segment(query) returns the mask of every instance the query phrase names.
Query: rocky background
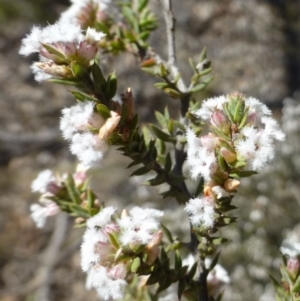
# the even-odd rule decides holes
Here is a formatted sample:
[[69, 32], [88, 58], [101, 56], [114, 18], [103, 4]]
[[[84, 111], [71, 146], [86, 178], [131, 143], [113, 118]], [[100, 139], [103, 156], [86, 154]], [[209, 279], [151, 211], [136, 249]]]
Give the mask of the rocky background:
[[[68, 0], [0, 0], [0, 7], [0, 223], [0, 300], [7, 301], [97, 300], [95, 292], [86, 292], [84, 285], [84, 276], [79, 267], [79, 251], [82, 229], [72, 229], [72, 223], [64, 215], [49, 221], [44, 229], [38, 231], [29, 216], [29, 205], [38, 199], [30, 190], [30, 183], [40, 171], [47, 168], [63, 172], [74, 169], [75, 159], [69, 153], [66, 142], [61, 139], [58, 124], [61, 109], [73, 102], [66, 89], [45, 83], [41, 84], [34, 82], [29, 67], [34, 58], [24, 58], [17, 55], [21, 40], [30, 30], [33, 24], [45, 25], [56, 20], [60, 12], [67, 8]], [[174, 10], [177, 22], [176, 39], [179, 66], [184, 77], [188, 78], [192, 74], [186, 58], [191, 57], [196, 59], [203, 47], [207, 47], [209, 57], [212, 61], [216, 78], [206, 91], [200, 97], [222, 94], [237, 90], [266, 102], [280, 118], [284, 99], [291, 97], [297, 100], [299, 96], [300, 78], [300, 5], [298, 0], [222, 0], [192, 0], [174, 1]], [[267, 301], [275, 300], [268, 272], [276, 276], [280, 256], [279, 247], [288, 230], [295, 226], [294, 233], [299, 236], [299, 194], [297, 190], [299, 175], [292, 161], [288, 172], [284, 172], [287, 162], [277, 159], [271, 168], [253, 180], [244, 182], [244, 188], [236, 202], [241, 208], [236, 214], [242, 216], [238, 223], [227, 230], [226, 234], [233, 242], [226, 247], [221, 256], [221, 262], [231, 275], [231, 283], [226, 289], [224, 300]], [[170, 210], [175, 203], [171, 200], [161, 202], [157, 190], [144, 188], [136, 178], [128, 179], [129, 170], [123, 170], [127, 162], [115, 153], [111, 153], [107, 158], [102, 169], [96, 175], [93, 186], [98, 190], [100, 200], [110, 204], [121, 204], [125, 206], [132, 202], [141, 203], [158, 201], [160, 206]], [[178, 105], [153, 88], [153, 80], [138, 70], [136, 59], [129, 55], [123, 55], [116, 60], [109, 58], [105, 61], [107, 70], [116, 70], [119, 80], [119, 93], [128, 86], [132, 86], [136, 101], [136, 108], [145, 122], [152, 120], [154, 110], [169, 105], [173, 116], [178, 115]], [[152, 35], [151, 43], [158, 52], [165, 56], [164, 25], [157, 0], [152, 0], [152, 5], [162, 27]], [[299, 140], [296, 136], [286, 141], [293, 144], [295, 161], [299, 162]], [[185, 228], [177, 228], [179, 235]], [[53, 246], [52, 241], [60, 242]]]

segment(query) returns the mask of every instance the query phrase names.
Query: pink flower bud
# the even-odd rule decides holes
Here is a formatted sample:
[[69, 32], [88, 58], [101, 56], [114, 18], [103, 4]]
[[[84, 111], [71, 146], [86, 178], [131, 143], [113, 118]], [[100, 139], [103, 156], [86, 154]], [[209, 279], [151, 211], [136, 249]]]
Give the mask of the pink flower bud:
[[226, 148], [225, 147], [221, 147], [220, 152], [222, 156], [228, 164], [229, 163], [233, 163], [236, 159], [236, 155], [235, 153], [230, 151]]
[[46, 192], [48, 192], [54, 195], [57, 195], [61, 189], [61, 186], [56, 183], [55, 181], [52, 181], [48, 183], [46, 187]]
[[253, 124], [255, 121], [257, 116], [255, 112], [254, 112], [250, 114], [249, 114], [247, 119], [247, 123]]
[[51, 62], [47, 62], [45, 63], [41, 62], [38, 62], [34, 63], [34, 65], [41, 69], [44, 72], [53, 76], [57, 77], [68, 78], [73, 77], [73, 75], [71, 69], [64, 65], [56, 65], [55, 63]]
[[225, 181], [224, 186], [225, 190], [229, 192], [233, 192], [237, 190], [236, 189], [240, 186], [240, 181], [233, 179], [229, 179]]
[[115, 223], [111, 223], [106, 225], [105, 224], [105, 229], [104, 231], [108, 234], [118, 233], [120, 230], [119, 226]]
[[218, 110], [216, 110], [211, 116], [210, 120], [211, 124], [215, 126], [215, 127], [219, 127], [223, 125], [225, 123], [227, 123], [227, 119], [223, 112]]
[[116, 112], [112, 111], [111, 112], [111, 117], [107, 119], [105, 123], [101, 128], [99, 132], [99, 138], [102, 139], [106, 139], [112, 133], [119, 123], [121, 116], [119, 116]]
[[202, 145], [206, 148], [208, 149], [206, 150], [213, 151], [215, 149], [216, 143], [216, 138], [214, 136], [210, 135], [207, 135], [200, 137]]
[[300, 264], [298, 259], [296, 258], [289, 258], [287, 262], [287, 267], [290, 272], [294, 274], [297, 274], [299, 270]]
[[95, 246], [95, 253], [100, 255], [100, 262], [102, 261], [106, 261], [106, 257], [109, 255], [114, 253], [115, 251], [111, 244], [110, 243], [102, 242], [97, 242]]
[[97, 54], [98, 50], [97, 44], [92, 44], [89, 42], [85, 40], [79, 44], [78, 52], [78, 56], [85, 61], [89, 62], [90, 61], [95, 58], [96, 54]]
[[47, 212], [46, 213], [47, 216], [52, 216], [57, 214], [60, 210], [57, 204], [53, 202], [52, 202], [48, 204], [46, 208]]
[[125, 264], [120, 263], [116, 265], [114, 265], [110, 270], [109, 269], [107, 274], [110, 278], [115, 279], [125, 279], [125, 278], [127, 274], [127, 269]]

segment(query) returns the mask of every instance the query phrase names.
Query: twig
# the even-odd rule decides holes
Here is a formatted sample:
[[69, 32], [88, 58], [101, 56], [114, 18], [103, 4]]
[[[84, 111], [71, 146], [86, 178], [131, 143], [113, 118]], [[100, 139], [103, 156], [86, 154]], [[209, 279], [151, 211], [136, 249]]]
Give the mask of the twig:
[[164, 15], [165, 19], [167, 36], [168, 54], [168, 62], [171, 66], [176, 64], [176, 60], [175, 39], [175, 19], [172, 12], [172, 1], [170, 0], [160, 0], [162, 4], [164, 7]]
[[[172, 1], [170, 0], [159, 0], [164, 8], [164, 16], [166, 25], [166, 29], [168, 53], [168, 60], [167, 65], [168, 65], [172, 75], [174, 78], [180, 73], [178, 68], [176, 64], [176, 58], [175, 37], [175, 19], [173, 15], [172, 8]], [[181, 92], [186, 93], [187, 91], [187, 87], [182, 78], [181, 77], [178, 81], [178, 87]]]

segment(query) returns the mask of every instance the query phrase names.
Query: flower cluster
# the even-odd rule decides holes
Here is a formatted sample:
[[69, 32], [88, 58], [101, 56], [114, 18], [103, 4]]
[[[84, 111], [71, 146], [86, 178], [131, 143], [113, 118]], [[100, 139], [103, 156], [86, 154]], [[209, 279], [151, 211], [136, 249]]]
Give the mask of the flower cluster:
[[116, 112], [112, 111], [110, 113], [111, 116], [105, 120], [101, 115], [94, 110], [95, 104], [92, 102], [84, 102], [62, 110], [63, 115], [61, 119], [60, 126], [65, 139], [71, 142], [70, 148], [72, 153], [78, 157], [82, 164], [88, 167], [91, 166], [102, 158], [104, 153], [108, 147], [107, 139], [117, 126], [120, 120], [120, 116]]
[[37, 81], [43, 81], [53, 77], [58, 78], [64, 78], [71, 79], [76, 77], [74, 69], [74, 62], [84, 67], [88, 67], [91, 61], [95, 59], [98, 51], [98, 42], [103, 38], [104, 34], [96, 31], [96, 30], [89, 27], [84, 35], [80, 26], [72, 24], [65, 23], [62, 21], [52, 25], [50, 25], [44, 28], [37, 27], [35, 26], [27, 37], [23, 39], [19, 53], [22, 55], [27, 56], [33, 53], [40, 53], [40, 62], [35, 62], [31, 67]]
[[62, 187], [62, 183], [60, 178], [55, 176], [51, 170], [43, 170], [38, 176], [32, 183], [31, 187], [33, 192], [38, 192], [42, 194], [39, 201], [42, 205], [36, 203], [31, 205], [30, 209], [32, 218], [36, 224], [37, 227], [40, 228], [44, 227], [46, 220], [48, 216], [52, 216], [56, 214], [60, 211], [56, 203], [51, 200], [51, 197], [55, 195], [60, 191]]
[[113, 216], [116, 210], [112, 207], [107, 207], [87, 221], [87, 229], [84, 235], [81, 250], [81, 264], [82, 270], [88, 274], [87, 281], [87, 288], [94, 287], [97, 291], [99, 296], [105, 300], [122, 298], [126, 284], [126, 278], [129, 272], [137, 272], [141, 264], [136, 265], [142, 259], [146, 265], [151, 265], [159, 253], [158, 245], [160, 244], [162, 233], [159, 229], [160, 224], [158, 220], [164, 213], [154, 209], [143, 209], [136, 206], [128, 212], [125, 209], [119, 219]]
[[[38, 228], [42, 228], [45, 224], [48, 216], [52, 216], [57, 214], [60, 210], [58, 204], [54, 201], [58, 196], [62, 196], [66, 195], [66, 190], [65, 183], [67, 179], [67, 174], [59, 175], [60, 174], [55, 175], [51, 170], [43, 170], [32, 183], [31, 188], [33, 192], [40, 193], [39, 203], [35, 203], [31, 205], [30, 209], [32, 218]], [[80, 186], [87, 181], [86, 169], [79, 164], [76, 171], [72, 177], [76, 186]]]
[[237, 92], [232, 94], [209, 99], [203, 102], [202, 107], [194, 113], [199, 118], [209, 123], [210, 132], [208, 135], [198, 138], [191, 128], [187, 130], [187, 163], [189, 167], [191, 178], [195, 180], [202, 176], [205, 182], [204, 191], [204, 196], [200, 198], [190, 200], [186, 206], [185, 211], [190, 214], [191, 223], [195, 226], [203, 226], [210, 229], [214, 223], [214, 209], [216, 200], [229, 197], [235, 192], [240, 183], [237, 178], [250, 175], [262, 169], [274, 156], [274, 140], [283, 141], [286, 135], [280, 130], [278, 123], [270, 116], [271, 112], [266, 106], [256, 99], [252, 98], [247, 98]]
[[71, 0], [72, 4], [66, 11], [62, 13], [60, 18], [60, 22], [64, 22], [65, 24], [69, 24], [80, 25], [84, 29], [90, 26], [94, 26], [94, 21], [101, 21], [105, 16], [105, 11], [106, 11], [111, 0]]

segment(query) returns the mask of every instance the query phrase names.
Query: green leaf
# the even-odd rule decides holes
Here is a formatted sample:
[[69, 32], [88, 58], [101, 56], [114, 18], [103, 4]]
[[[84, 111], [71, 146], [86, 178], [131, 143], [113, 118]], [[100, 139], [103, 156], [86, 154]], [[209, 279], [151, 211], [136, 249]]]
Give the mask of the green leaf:
[[138, 12], [142, 12], [148, 3], [148, 0], [139, 0], [138, 3]]
[[239, 99], [236, 104], [236, 106], [234, 112], [234, 116], [233, 116], [235, 123], [239, 124], [243, 117], [244, 117], [245, 103], [243, 100]]
[[159, 112], [160, 111], [155, 111], [155, 116], [158, 122], [161, 126], [162, 128], [166, 128], [167, 126], [167, 121], [164, 115]]
[[141, 259], [138, 257], [136, 257], [133, 261], [131, 265], [131, 272], [133, 273], [137, 273], [138, 270], [141, 265]]
[[158, 76], [158, 70], [156, 66], [152, 66], [154, 67], [142, 67], [141, 70], [153, 76]]
[[189, 90], [192, 94], [193, 93], [199, 92], [205, 89], [207, 85], [206, 83], [200, 83], [200, 84], [193, 86], [194, 87]]
[[228, 107], [228, 103], [224, 103], [223, 106], [223, 108], [228, 118], [233, 125], [234, 123], [233, 117]]
[[80, 78], [80, 79], [84, 78], [88, 76], [88, 73], [86, 68], [80, 64], [74, 61], [74, 62], [71, 63], [71, 69], [74, 76], [75, 77]]
[[300, 293], [300, 277], [299, 274], [292, 288], [292, 292], [295, 293]]
[[106, 88], [105, 93], [104, 93], [108, 100], [112, 99], [114, 97], [117, 91], [117, 79], [115, 73], [113, 72], [108, 76]]
[[164, 110], [164, 115], [167, 121], [168, 119], [169, 121], [170, 117], [169, 111], [167, 105]]
[[178, 285], [177, 295], [179, 300], [181, 300], [181, 298], [183, 294], [186, 287], [186, 282], [184, 278], [183, 278], [179, 280]]
[[81, 204], [82, 200], [81, 201], [80, 193], [78, 189], [75, 184], [73, 177], [70, 173], [68, 173], [67, 178], [65, 182], [66, 187], [68, 192], [68, 194], [74, 204]]
[[162, 184], [165, 183], [165, 178], [164, 174], [159, 174], [154, 178], [149, 180], [144, 184], [148, 185], [147, 184], [151, 186], [157, 186]]
[[101, 22], [97, 22], [95, 26], [95, 29], [96, 27], [97, 31], [100, 31], [106, 34], [110, 33], [109, 32], [109, 29], [106, 25], [105, 23]]
[[135, 19], [134, 13], [133, 12], [131, 8], [127, 6], [123, 6], [122, 12], [124, 16], [131, 24], [132, 25], [134, 25]]
[[167, 142], [171, 142], [175, 143], [176, 142], [176, 138], [166, 133], [157, 127], [158, 126], [153, 125], [149, 125], [149, 126], [154, 134], [160, 139]]
[[201, 52], [200, 55], [199, 61], [201, 62], [205, 60], [207, 57], [207, 49], [208, 48], [204, 47]]
[[55, 78], [51, 78], [46, 81], [50, 82], [63, 85], [72, 86], [82, 86], [82, 83], [76, 79], [61, 79]]
[[208, 269], [209, 271], [213, 270], [213, 268], [217, 265], [221, 251], [220, 252], [219, 251], [213, 259]]
[[183, 124], [177, 120], [173, 120], [172, 118], [174, 126], [181, 130], [181, 131], [185, 133], [186, 132], [186, 128], [184, 124]]
[[129, 126], [130, 130], [132, 131], [136, 129], [139, 121], [139, 116], [138, 114], [134, 114], [131, 120], [131, 122]]
[[213, 237], [211, 240], [214, 245], [220, 245], [228, 242], [229, 240], [225, 238], [221, 237]]
[[230, 167], [235, 168], [242, 168], [246, 166], [248, 164], [244, 161], [238, 161], [238, 160], [230, 164]]
[[249, 177], [249, 176], [257, 174], [257, 172], [255, 171], [235, 171], [237, 172], [233, 172], [229, 174], [230, 177], [235, 178]]
[[99, 100], [91, 95], [81, 92], [77, 91], [70, 91], [75, 98], [80, 101], [90, 100], [95, 102], [99, 102]]
[[164, 168], [166, 172], [170, 172], [172, 167], [172, 161], [170, 153], [169, 152], [166, 156], [166, 158]]
[[167, 254], [164, 248], [161, 248], [160, 257], [161, 262], [164, 266], [164, 263], [167, 263], [165, 262], [169, 263], [169, 259]]
[[108, 119], [111, 115], [110, 111], [108, 107], [102, 104], [97, 104], [95, 107], [96, 112], [100, 114], [104, 119]]
[[152, 134], [148, 127], [147, 126], [143, 126], [142, 128], [143, 136], [146, 146], [148, 146], [151, 140], [152, 141], [153, 139]]
[[162, 90], [164, 91], [164, 92], [171, 96], [171, 97], [176, 99], [181, 97], [181, 96], [180, 92], [174, 89], [168, 87]]
[[169, 132], [172, 136], [174, 129], [174, 120], [172, 119], [170, 119], [167, 126]]
[[40, 44], [51, 54], [53, 54], [59, 58], [59, 61], [62, 62], [66, 62], [67, 60], [64, 54], [65, 53], [63, 53], [59, 51], [54, 47], [51, 46], [51, 45], [43, 43]]
[[87, 192], [87, 196], [88, 206], [90, 209], [94, 207], [95, 196], [91, 189], [88, 189]]
[[161, 223], [161, 227], [164, 234], [166, 236], [169, 241], [169, 242], [173, 243], [173, 241], [174, 241], [171, 233], [166, 226], [163, 226], [165, 225]]
[[238, 129], [239, 129], [243, 128], [246, 123], [246, 122], [248, 118], [249, 107], [246, 107], [246, 108], [243, 114], [244, 114], [239, 124]]
[[91, 67], [91, 70], [93, 78], [95, 91], [97, 94], [101, 94], [103, 93], [103, 89], [106, 85], [107, 83], [105, 78], [98, 64], [94, 63]]
[[132, 173], [131, 173], [130, 177], [133, 176], [138, 176], [143, 175], [149, 172], [150, 171], [147, 166], [144, 166], [138, 169]]
[[163, 63], [161, 63], [160, 68], [160, 76], [163, 78], [167, 76], [169, 72], [167, 70]]
[[179, 271], [178, 274], [179, 276], [177, 277], [182, 278], [186, 275], [188, 268], [188, 266], [183, 266]]
[[162, 282], [159, 283], [159, 286], [156, 292], [156, 296], [157, 295], [161, 292], [167, 289], [172, 283], [171, 279], [169, 277], [165, 277]]
[[177, 272], [178, 271], [181, 269], [182, 265], [182, 260], [180, 255], [177, 249], [175, 253], [175, 259], [174, 268]]
[[161, 273], [159, 271], [155, 271], [153, 272], [152, 272], [147, 280], [146, 285], [152, 285], [160, 281], [161, 279]]
[[195, 262], [192, 266], [187, 275], [187, 279], [190, 281], [192, 280], [196, 272], [197, 268], [197, 262]]
[[[87, 210], [83, 208], [76, 204], [71, 204], [71, 206], [70, 207], [72, 212], [76, 214], [75, 215], [75, 216], [79, 216], [85, 218], [85, 219], [90, 217], [90, 216]], [[74, 215], [75, 214], [72, 214], [70, 215]]]
[[120, 246], [115, 236], [111, 233], [107, 233], [107, 234], [109, 237], [109, 239], [112, 245], [117, 249], [119, 249]]
[[199, 75], [200, 77], [208, 74], [214, 69], [212, 68], [208, 68], [204, 70], [199, 73]]

